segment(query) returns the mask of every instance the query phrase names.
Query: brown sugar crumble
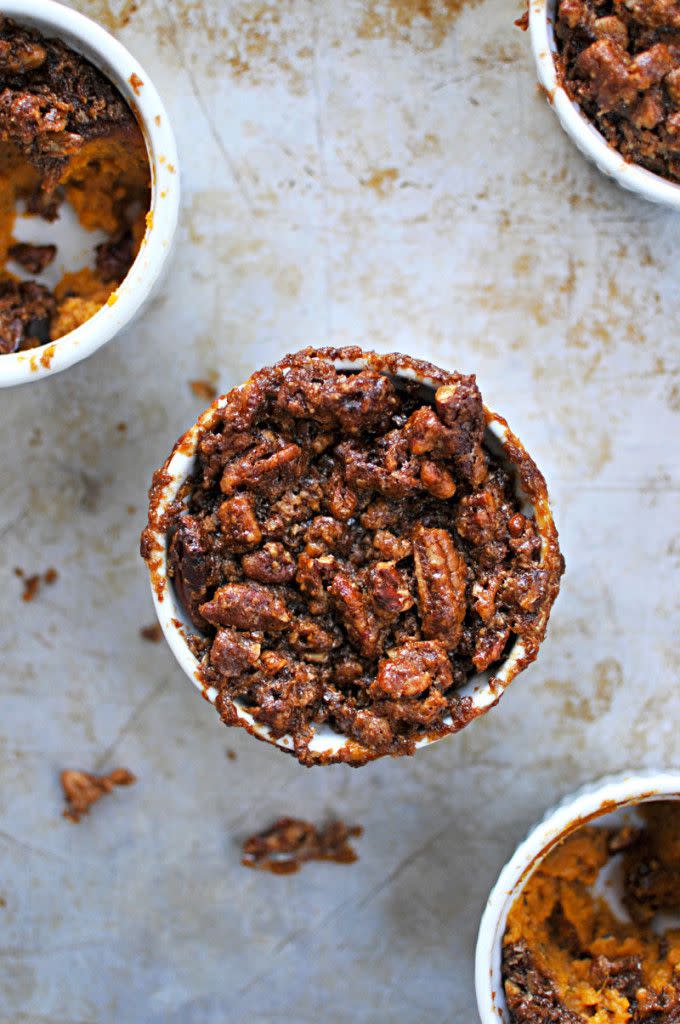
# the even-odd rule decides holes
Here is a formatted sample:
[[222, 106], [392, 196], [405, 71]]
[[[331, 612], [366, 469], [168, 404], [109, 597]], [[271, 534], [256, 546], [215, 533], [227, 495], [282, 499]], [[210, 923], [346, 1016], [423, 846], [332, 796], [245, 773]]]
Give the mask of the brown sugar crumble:
[[143, 627], [139, 631], [141, 638], [149, 642], [156, 643], [160, 642], [163, 636], [161, 627], [159, 623], [155, 623], [151, 625]]
[[58, 577], [58, 573], [56, 569], [50, 568], [43, 574], [33, 574], [27, 576], [23, 570], [19, 568], [15, 568], [14, 572], [17, 577], [23, 580], [24, 588], [22, 595], [22, 600], [26, 602], [32, 601], [38, 594], [42, 584], [51, 585], [57, 581]]
[[[680, 928], [655, 927], [655, 915], [680, 913], [680, 804], [664, 800], [640, 806], [643, 826], [616, 828], [594, 825], [581, 827], [549, 853], [529, 879], [510, 911], [503, 943], [503, 976], [506, 999], [512, 1024], [586, 1024], [593, 1021], [611, 1024], [670, 1024], [680, 1021]], [[628, 919], [616, 915], [595, 887], [601, 872], [616, 866], [622, 880], [622, 901]]]
[[348, 840], [360, 837], [364, 830], [358, 826], [349, 827], [340, 821], [334, 821], [320, 829], [301, 819], [281, 817], [268, 829], [249, 838], [244, 842], [242, 864], [247, 867], [282, 875], [297, 873], [303, 863], [312, 860], [329, 861], [341, 864], [352, 864], [359, 858]]
[[75, 823], [79, 822], [82, 816], [88, 813], [92, 805], [98, 801], [101, 797], [110, 793], [117, 786], [128, 786], [133, 784], [137, 781], [135, 775], [126, 769], [118, 768], [105, 775], [100, 776], [82, 771], [72, 770], [62, 771], [60, 778], [62, 787], [67, 805], [63, 813], [64, 817]]
[[609, 143], [628, 160], [673, 181], [680, 181], [680, 8], [675, 0], [560, 0], [555, 30], [559, 53], [557, 61], [562, 80], [568, 92]]
[[[91, 63], [61, 42], [19, 25], [0, 14], [0, 308], [0, 355], [32, 348], [58, 339], [87, 320], [102, 306], [125, 277], [141, 244], [150, 197], [150, 171], [143, 136], [134, 116], [118, 91]], [[61, 203], [69, 201], [84, 228], [106, 232], [108, 239], [96, 247], [96, 266], [65, 274], [53, 289], [35, 280], [18, 280], [5, 266], [13, 259], [28, 274], [38, 276], [56, 259], [57, 247], [17, 242], [13, 237], [18, 202], [25, 202], [26, 212], [50, 222], [58, 218]]]
[[[458, 729], [471, 701], [457, 692], [473, 674], [495, 669], [520, 636], [530, 661], [536, 656], [564, 567], [555, 542], [544, 559], [536, 521], [522, 511], [511, 473], [484, 444], [486, 413], [474, 378], [393, 356], [441, 382], [433, 388], [372, 368], [346, 373], [337, 370], [328, 356], [357, 359], [360, 349], [307, 350], [255, 374], [220, 404], [199, 439], [195, 471], [167, 520], [169, 572], [178, 597], [201, 636], [189, 639], [201, 659], [201, 680], [220, 691], [215, 703], [226, 724], [235, 724], [235, 698], [276, 736], [292, 735], [298, 759], [306, 764], [314, 725], [324, 723], [353, 742], [363, 758], [412, 753], [419, 737]], [[153, 559], [148, 526], [142, 541], [143, 555]], [[527, 456], [533, 478], [545, 482]]]

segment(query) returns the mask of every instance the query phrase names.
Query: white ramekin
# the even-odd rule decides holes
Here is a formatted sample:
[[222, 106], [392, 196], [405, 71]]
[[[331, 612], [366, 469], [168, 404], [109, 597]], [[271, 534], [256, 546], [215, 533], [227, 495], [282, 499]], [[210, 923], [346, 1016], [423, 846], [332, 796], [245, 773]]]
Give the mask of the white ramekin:
[[564, 130], [585, 156], [594, 162], [601, 172], [615, 180], [620, 186], [649, 200], [680, 210], [680, 186], [631, 162], [626, 161], [622, 155], [610, 145], [582, 112], [578, 104], [571, 99], [559, 80], [554, 58], [557, 48], [553, 30], [557, 0], [529, 0], [529, 23], [531, 42], [539, 80]]
[[[177, 443], [167, 461], [155, 475], [150, 494], [150, 512], [146, 543], [152, 549], [147, 558], [156, 612], [166, 638], [185, 673], [208, 701], [214, 703], [218, 692], [214, 687], [205, 687], [201, 679], [199, 662], [187, 645], [186, 633], [196, 632], [178, 601], [168, 576], [166, 532], [167, 514], [180, 489], [194, 469], [196, 447], [200, 436], [227, 402], [228, 395], [217, 399]], [[542, 541], [541, 565], [552, 570], [551, 606], [557, 592], [562, 563], [545, 481], [533, 462], [502, 417], [487, 410], [486, 444], [512, 468], [524, 512], [535, 518]], [[420, 739], [415, 746], [420, 748], [457, 731], [498, 703], [506, 687], [537, 655], [539, 645], [530, 646], [519, 639], [494, 676], [488, 671], [472, 678], [459, 694], [467, 699], [465, 709], [454, 721], [449, 718], [443, 725]], [[411, 379], [435, 388], [446, 382], [448, 373], [399, 355], [380, 355], [355, 349], [320, 349], [315, 352], [330, 359], [338, 369], [358, 371], [368, 367], [399, 377]], [[312, 763], [325, 764], [343, 762], [358, 765], [375, 758], [375, 754], [354, 740], [350, 740], [323, 724], [317, 728], [308, 749]], [[257, 722], [238, 701], [234, 701], [234, 723], [245, 728], [252, 734], [289, 752], [295, 752], [292, 736], [274, 737], [267, 726]], [[285, 369], [295, 357], [288, 357], [277, 364]], [[550, 610], [548, 606], [541, 623], [544, 629]]]
[[657, 799], [680, 799], [680, 772], [648, 772], [610, 776], [588, 785], [561, 801], [530, 833], [503, 869], [489, 897], [480, 925], [476, 950], [475, 979], [478, 1008], [482, 1024], [510, 1024], [503, 988], [501, 968], [502, 943], [508, 914], [514, 901], [533, 872], [556, 844], [584, 824], [623, 808]]
[[142, 67], [122, 45], [99, 25], [83, 15], [52, 0], [0, 0], [0, 13], [49, 37], [57, 37], [93, 63], [118, 89], [135, 114], [145, 139], [151, 172], [151, 202], [146, 231], [138, 254], [125, 279], [105, 305], [85, 323], [56, 341], [25, 352], [0, 355], [0, 387], [30, 382], [61, 371], [86, 358], [109, 341], [130, 323], [150, 296], [170, 252], [178, 217], [180, 186], [177, 151], [174, 136], [167, 113], [153, 84]]

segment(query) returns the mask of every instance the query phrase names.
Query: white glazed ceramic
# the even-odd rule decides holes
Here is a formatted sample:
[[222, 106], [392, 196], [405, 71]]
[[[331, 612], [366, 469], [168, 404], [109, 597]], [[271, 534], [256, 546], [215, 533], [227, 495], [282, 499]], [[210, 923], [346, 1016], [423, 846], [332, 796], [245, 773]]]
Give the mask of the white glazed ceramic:
[[167, 113], [153, 84], [144, 70], [125, 48], [99, 25], [81, 14], [51, 0], [0, 0], [0, 12], [22, 24], [36, 29], [48, 37], [57, 37], [96, 65], [113, 83], [136, 114], [146, 142], [152, 181], [150, 215], [146, 232], [139, 253], [125, 279], [115, 292], [113, 300], [82, 325], [56, 341], [28, 351], [0, 356], [0, 387], [34, 381], [67, 368], [89, 356], [128, 325], [148, 299], [159, 278], [170, 251], [177, 223], [180, 189], [177, 152], [174, 136]]
[[[224, 395], [212, 405], [177, 443], [166, 463], [155, 476], [151, 496], [154, 512], [150, 520], [150, 538], [154, 551], [153, 557], [148, 559], [155, 607], [160, 624], [174, 654], [188, 677], [208, 701], [214, 703], [218, 692], [214, 687], [205, 687], [200, 676], [200, 663], [186, 644], [186, 635], [196, 631], [179, 603], [167, 574], [167, 547], [163, 521], [164, 513], [176, 499], [179, 490], [194, 469], [196, 447], [200, 436], [228, 399]], [[486, 445], [514, 468], [518, 495], [523, 504], [523, 511], [535, 518], [542, 540], [541, 565], [553, 565], [558, 557], [557, 537], [544, 480], [504, 420], [487, 410]], [[443, 728], [418, 740], [417, 747], [423, 747], [461, 728], [496, 704], [511, 681], [536, 656], [518, 639], [507, 658], [493, 676], [488, 671], [471, 678], [459, 695], [470, 698], [469, 710], [455, 723], [445, 718]], [[346, 761], [364, 763], [376, 755], [324, 725], [317, 727], [308, 749], [315, 763]], [[357, 359], [332, 358], [337, 369], [358, 371], [368, 366], [436, 388], [441, 382], [408, 368], [400, 372], [400, 356], [381, 356], [367, 352]], [[292, 753], [294, 746], [292, 736], [274, 737], [268, 726], [258, 723], [238, 701], [233, 702], [239, 724], [258, 737]], [[533, 501], [528, 501], [526, 489], [534, 490]], [[152, 517], [158, 525], [153, 529]]]
[[620, 153], [608, 144], [604, 137], [582, 113], [578, 104], [574, 103], [559, 81], [554, 60], [556, 49], [553, 29], [557, 0], [529, 0], [529, 23], [531, 42], [539, 80], [563, 128], [584, 155], [595, 163], [599, 170], [616, 181], [621, 187], [638, 194], [648, 200], [680, 210], [680, 186], [635, 164], [626, 161]]
[[568, 796], [533, 829], [503, 869], [489, 897], [480, 925], [476, 950], [475, 978], [478, 1009], [482, 1024], [511, 1024], [503, 992], [501, 969], [502, 940], [510, 908], [531, 874], [555, 845], [583, 824], [626, 807], [657, 799], [680, 799], [680, 772], [643, 772], [634, 774], [623, 774], [604, 778]]

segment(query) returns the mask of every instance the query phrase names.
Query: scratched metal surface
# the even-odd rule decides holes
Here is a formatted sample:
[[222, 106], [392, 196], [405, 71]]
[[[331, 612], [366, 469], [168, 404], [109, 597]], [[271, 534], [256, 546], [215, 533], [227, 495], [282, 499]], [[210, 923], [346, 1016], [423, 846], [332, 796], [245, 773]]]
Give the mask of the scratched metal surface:
[[[608, 770], [676, 763], [680, 544], [679, 488], [678, 218], [617, 190], [575, 153], [535, 89], [527, 38], [511, 26], [520, 9], [512, 0], [487, 0], [473, 7], [440, 0], [299, 0], [187, 2], [78, 0], [79, 8], [106, 23], [148, 68], [174, 117], [184, 171], [184, 206], [178, 247], [166, 286], [139, 324], [89, 361], [46, 384], [2, 393], [0, 483], [0, 1020], [5, 1024], [222, 1024], [226, 1021], [474, 1021], [473, 950], [481, 908], [500, 867], [530, 823], [567, 790]], [[550, 484], [569, 568], [542, 656], [484, 720], [414, 758], [351, 769], [303, 770], [291, 759], [223, 726], [182, 675], [166, 648], [138, 637], [154, 616], [137, 547], [149, 475], [202, 407], [186, 382], [212, 375], [223, 390], [281, 353], [312, 341], [393, 347], [477, 374], [488, 403], [502, 411], [536, 457]], [[291, 879], [250, 873], [239, 865], [238, 840], [282, 812], [322, 819], [329, 813], [366, 826], [357, 866], [311, 865]], [[60, 817], [59, 769], [120, 766], [136, 771], [139, 784], [106, 800], [78, 827]], [[56, 566], [60, 580], [23, 605], [14, 566], [33, 572]]]

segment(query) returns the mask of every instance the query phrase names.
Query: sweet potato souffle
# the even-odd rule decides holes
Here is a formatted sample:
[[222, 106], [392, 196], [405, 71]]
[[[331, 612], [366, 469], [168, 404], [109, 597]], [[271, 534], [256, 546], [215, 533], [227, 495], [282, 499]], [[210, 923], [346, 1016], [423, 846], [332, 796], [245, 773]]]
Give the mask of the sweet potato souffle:
[[[622, 826], [586, 825], [577, 830], [550, 853], [531, 876], [509, 913], [503, 948], [503, 974], [505, 994], [512, 1024], [673, 1024], [680, 1021], [680, 802], [660, 801], [640, 806], [638, 822]], [[618, 907], [611, 902], [611, 893], [619, 890]]]
[[[307, 745], [314, 728], [324, 723], [355, 745], [347, 760], [355, 764], [383, 754], [412, 753], [418, 740], [455, 731], [473, 717], [471, 698], [459, 692], [472, 676], [494, 673], [520, 639], [525, 664], [536, 657], [563, 568], [553, 525], [544, 537], [517, 486], [519, 475], [526, 489], [545, 496], [544, 478], [511, 434], [517, 464], [486, 445], [485, 433], [488, 417], [474, 377], [445, 371], [407, 357], [380, 357], [351, 348], [303, 351], [257, 373], [214, 406], [198, 434], [194, 471], [161, 523], [154, 502], [166, 479], [164, 468], [156, 474], [142, 552], [151, 567], [160, 530], [166, 535], [169, 570], [177, 596], [196, 632], [186, 638], [199, 659], [202, 685], [219, 689], [216, 705], [226, 723], [235, 725], [234, 700], [279, 736], [292, 735], [298, 759], [309, 764]], [[367, 358], [370, 364], [354, 373], [341, 368], [342, 362]], [[432, 387], [407, 377], [426, 376]]]
[[[0, 355], [29, 349], [60, 338], [90, 318], [107, 301], [128, 272], [142, 241], [150, 198], [150, 170], [143, 136], [133, 113], [115, 87], [91, 63], [60, 41], [20, 26], [0, 14]], [[58, 246], [16, 240], [24, 216], [55, 221], [64, 202], [70, 203], [84, 229], [103, 232], [106, 238], [93, 249], [91, 264], [65, 272], [54, 288], [49, 286], [42, 275], [58, 256]]]

